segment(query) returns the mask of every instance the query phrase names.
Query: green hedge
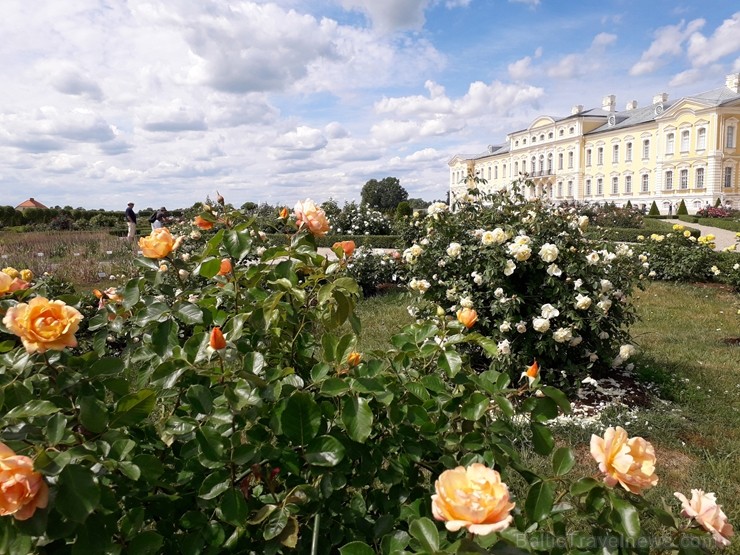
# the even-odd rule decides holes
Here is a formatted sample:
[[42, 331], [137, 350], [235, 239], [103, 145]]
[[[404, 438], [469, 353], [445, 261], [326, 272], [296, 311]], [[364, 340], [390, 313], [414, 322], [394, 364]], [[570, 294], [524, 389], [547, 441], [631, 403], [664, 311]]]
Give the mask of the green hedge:
[[726, 218], [698, 218], [698, 224], [703, 225], [710, 226], [732, 231], [740, 232], [740, 221], [732, 219]]
[[682, 221], [689, 223], [699, 223], [699, 218], [693, 215], [681, 215], [677, 217]]
[[[373, 248], [386, 248], [390, 249], [397, 248], [402, 244], [402, 238], [397, 235], [374, 236], [372, 235], [330, 235], [322, 237], [316, 238], [316, 243], [318, 247], [331, 247], [335, 242], [354, 240], [356, 247], [363, 246]], [[267, 237], [272, 244], [289, 244], [291, 235], [282, 234], [268, 234]]]

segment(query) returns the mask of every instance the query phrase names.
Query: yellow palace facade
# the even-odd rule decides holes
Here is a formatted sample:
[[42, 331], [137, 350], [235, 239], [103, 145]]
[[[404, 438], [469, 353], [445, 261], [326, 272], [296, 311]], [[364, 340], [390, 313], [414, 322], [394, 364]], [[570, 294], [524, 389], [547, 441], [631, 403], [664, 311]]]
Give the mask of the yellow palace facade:
[[617, 109], [614, 94], [604, 97], [601, 108], [587, 109], [577, 104], [566, 117], [538, 116], [527, 129], [509, 133], [504, 144], [490, 146], [484, 153], [473, 155], [456, 155], [449, 161], [451, 202], [467, 190], [466, 179], [470, 171], [487, 182], [480, 188], [491, 192], [506, 188], [521, 174], [526, 174], [534, 183], [525, 193], [529, 196], [545, 196], [556, 202], [612, 203], [647, 208], [655, 201], [662, 214], [675, 213], [682, 199], [690, 213], [719, 201], [725, 206], [740, 210], [740, 73], [727, 75], [724, 87], [671, 101], [665, 92], [655, 96], [651, 105], [640, 107], [633, 100], [621, 111]]

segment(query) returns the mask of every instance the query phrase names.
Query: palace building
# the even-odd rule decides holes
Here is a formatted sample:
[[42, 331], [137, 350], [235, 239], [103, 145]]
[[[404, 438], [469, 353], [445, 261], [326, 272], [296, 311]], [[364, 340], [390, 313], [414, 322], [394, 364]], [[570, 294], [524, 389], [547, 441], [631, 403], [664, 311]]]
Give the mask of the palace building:
[[474, 155], [456, 155], [449, 161], [451, 202], [467, 190], [466, 178], [470, 171], [487, 182], [480, 188], [487, 192], [500, 191], [521, 175], [532, 179], [533, 185], [524, 193], [528, 196], [545, 196], [556, 202], [613, 203], [622, 207], [629, 200], [633, 206], [649, 208], [654, 200], [662, 214], [675, 213], [682, 199], [690, 213], [719, 201], [725, 206], [740, 209], [740, 149], [737, 144], [740, 125], [740, 73], [727, 75], [725, 86], [672, 101], [665, 92], [655, 96], [651, 105], [639, 107], [636, 101], [629, 101], [624, 110], [618, 110], [614, 94], [604, 97], [601, 107], [586, 109], [581, 105], [573, 106], [570, 115], [564, 117], [538, 116], [528, 128], [509, 133], [504, 144], [489, 146], [485, 152]]

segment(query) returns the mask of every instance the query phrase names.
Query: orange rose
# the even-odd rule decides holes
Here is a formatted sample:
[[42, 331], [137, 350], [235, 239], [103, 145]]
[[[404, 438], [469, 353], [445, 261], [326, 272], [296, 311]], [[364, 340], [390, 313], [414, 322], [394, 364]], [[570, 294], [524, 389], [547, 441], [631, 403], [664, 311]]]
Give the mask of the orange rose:
[[221, 260], [220, 268], [218, 274], [219, 275], [226, 275], [232, 272], [232, 264], [230, 260], [231, 259], [225, 258]]
[[486, 535], [506, 529], [514, 519], [510, 514], [515, 505], [509, 501], [509, 492], [506, 484], [502, 483], [498, 472], [478, 463], [474, 463], [466, 468], [460, 466], [454, 469], [443, 472], [435, 483], [436, 494], [432, 496], [432, 513], [437, 520], [444, 521], [446, 529], [454, 533], [464, 527], [472, 534]]
[[354, 351], [348, 355], [347, 360], [348, 365], [352, 367], [359, 365], [362, 357], [361, 353]]
[[619, 483], [626, 490], [636, 494], [641, 494], [643, 490], [657, 484], [658, 478], [655, 472], [656, 457], [653, 446], [641, 437], [628, 438], [626, 431], [620, 427], [608, 427], [603, 438], [595, 435], [591, 436], [590, 449], [591, 455], [599, 464], [599, 468], [604, 474], [604, 481], [608, 486], [612, 487]]
[[14, 451], [0, 441], [0, 516], [12, 515], [16, 520], [27, 520], [32, 516], [37, 508], [46, 508], [48, 501], [48, 487], [41, 474], [33, 471], [33, 460], [26, 456], [16, 455]]
[[142, 251], [143, 256], [148, 258], [159, 259], [166, 257], [174, 248], [175, 240], [167, 228], [162, 227], [152, 230], [149, 236], [139, 238], [139, 246]]
[[226, 341], [220, 327], [214, 327], [211, 331], [209, 343], [210, 347], [216, 350], [224, 349], [226, 346]]
[[703, 490], [693, 489], [691, 491], [692, 496], [690, 501], [682, 494], [677, 492], [673, 494], [682, 502], [682, 510], [681, 514], [686, 517], [695, 519], [704, 529], [711, 533], [718, 547], [727, 547], [730, 543], [729, 538], [735, 534], [732, 525], [728, 523], [727, 518], [720, 505], [716, 505], [716, 498], [714, 493], [705, 493]]
[[464, 325], [468, 329], [472, 327], [476, 323], [477, 319], [477, 313], [474, 309], [470, 308], [463, 308], [457, 311], [457, 317], [458, 321]]
[[214, 223], [205, 219], [199, 215], [194, 218], [192, 224], [203, 230], [208, 230], [213, 229]]
[[333, 250], [339, 248], [341, 248], [344, 253], [345, 257], [350, 257], [353, 253], [355, 249], [355, 245], [354, 241], [347, 241], [335, 242], [332, 247]]
[[5, 272], [0, 272], [0, 295], [10, 292], [10, 287], [13, 282], [13, 278]]
[[279, 217], [282, 219], [287, 219], [289, 214], [288, 208], [287, 207], [283, 207], [280, 212]]
[[59, 300], [51, 301], [43, 297], [35, 297], [27, 303], [20, 303], [8, 309], [3, 322], [10, 331], [21, 338], [23, 344], [28, 353], [38, 352], [43, 353], [49, 350], [62, 350], [66, 347], [74, 347], [78, 345], [75, 334], [83, 317], [80, 312]]
[[306, 227], [314, 236], [323, 236], [329, 231], [330, 227], [324, 211], [308, 198], [307, 200], [297, 202], [294, 209], [296, 218], [296, 222], [299, 228]]
[[536, 359], [533, 364], [524, 372], [523, 372], [520, 379], [527, 379], [530, 385], [535, 381], [539, 374], [539, 366]]

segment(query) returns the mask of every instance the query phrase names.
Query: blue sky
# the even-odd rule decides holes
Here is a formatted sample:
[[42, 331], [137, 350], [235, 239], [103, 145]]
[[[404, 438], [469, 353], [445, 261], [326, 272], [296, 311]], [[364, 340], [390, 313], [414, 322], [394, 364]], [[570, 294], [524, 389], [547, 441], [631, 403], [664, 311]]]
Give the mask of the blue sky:
[[722, 86], [726, 74], [740, 71], [740, 8], [736, 1], [552, 0], [126, 0], [35, 0], [3, 0], [0, 59], [0, 204], [17, 204], [31, 196], [48, 205], [121, 209], [131, 200], [140, 208], [158, 206], [185, 207], [219, 192], [237, 206], [246, 201], [293, 205], [299, 199], [358, 201], [363, 184], [371, 178], [398, 177], [411, 196], [431, 200], [444, 198], [448, 180], [447, 161], [456, 154], [476, 153], [504, 140], [507, 132], [526, 127], [538, 114], [567, 115], [572, 105], [600, 106], [602, 97], [614, 93], [620, 110], [632, 99], [645, 106], [660, 91], [676, 98]]

